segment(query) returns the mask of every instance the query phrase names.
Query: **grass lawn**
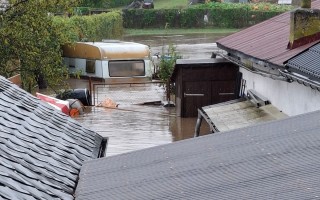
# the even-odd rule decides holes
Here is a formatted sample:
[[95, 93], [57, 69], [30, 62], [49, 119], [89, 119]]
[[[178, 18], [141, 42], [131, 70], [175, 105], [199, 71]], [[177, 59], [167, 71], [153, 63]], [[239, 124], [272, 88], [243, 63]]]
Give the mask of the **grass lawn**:
[[154, 0], [154, 3], [155, 9], [161, 9], [178, 8], [187, 8], [189, 3], [189, 0]]
[[125, 29], [124, 34], [126, 36], [130, 36], [149, 35], [160, 35], [171, 34], [169, 35], [176, 34], [185, 34], [208, 33], [216, 33], [220, 34], [229, 33], [234, 33], [239, 31], [241, 29], [215, 29], [211, 28], [199, 29], [193, 28], [195, 29]]
[[[169, 9], [176, 8], [180, 9], [187, 8], [189, 4], [189, 0], [154, 0], [154, 9]], [[126, 7], [128, 5], [120, 7], [114, 8], [111, 9], [113, 10], [120, 10]]]

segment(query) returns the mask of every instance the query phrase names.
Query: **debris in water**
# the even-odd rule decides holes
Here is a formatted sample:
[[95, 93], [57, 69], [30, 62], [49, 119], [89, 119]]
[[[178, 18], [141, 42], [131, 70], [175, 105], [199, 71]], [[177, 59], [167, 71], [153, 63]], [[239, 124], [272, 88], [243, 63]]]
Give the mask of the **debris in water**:
[[97, 106], [101, 107], [112, 108], [117, 108], [118, 106], [119, 105], [115, 103], [117, 102], [115, 102], [111, 99], [109, 98], [107, 98], [104, 100], [99, 104]]

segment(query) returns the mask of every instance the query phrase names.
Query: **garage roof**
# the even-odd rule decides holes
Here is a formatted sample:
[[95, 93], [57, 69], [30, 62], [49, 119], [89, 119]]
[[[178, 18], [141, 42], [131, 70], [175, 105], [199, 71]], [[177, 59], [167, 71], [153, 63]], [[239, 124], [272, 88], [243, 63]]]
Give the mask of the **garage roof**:
[[281, 119], [287, 117], [287, 115], [280, 111], [274, 106], [271, 104], [265, 105], [258, 107], [252, 102], [244, 98], [239, 100], [233, 101], [225, 102], [221, 104], [217, 104], [203, 107], [201, 112], [202, 112], [209, 125], [214, 132], [222, 131], [226, 131], [239, 128], [245, 127], [259, 123], [268, 121]]

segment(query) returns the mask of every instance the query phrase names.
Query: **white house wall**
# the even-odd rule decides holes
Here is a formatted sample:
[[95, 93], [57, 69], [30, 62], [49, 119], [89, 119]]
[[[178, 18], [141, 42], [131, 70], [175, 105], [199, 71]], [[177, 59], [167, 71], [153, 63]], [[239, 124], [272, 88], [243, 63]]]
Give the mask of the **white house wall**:
[[273, 105], [286, 114], [290, 116], [301, 114], [317, 110], [320, 110], [320, 92], [311, 88], [295, 82], [290, 83], [288, 82], [277, 80], [273, 80], [273, 79], [252, 73], [241, 67], [240, 70], [243, 74], [243, 77], [246, 81], [246, 90], [253, 89], [270, 100]]

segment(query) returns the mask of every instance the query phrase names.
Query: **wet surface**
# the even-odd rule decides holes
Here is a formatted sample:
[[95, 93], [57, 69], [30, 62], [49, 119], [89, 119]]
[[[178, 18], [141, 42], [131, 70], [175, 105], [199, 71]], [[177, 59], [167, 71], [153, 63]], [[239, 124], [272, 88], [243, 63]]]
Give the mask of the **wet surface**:
[[182, 56], [183, 59], [196, 58], [210, 58], [213, 51], [217, 50], [216, 44], [214, 42], [218, 39], [227, 35], [225, 34], [216, 34], [218, 33], [212, 34], [198, 34], [176, 35], [161, 35], [147, 36], [149, 37], [143, 36], [136, 36], [124, 37], [123, 39], [127, 41], [137, 42], [148, 45], [150, 46], [152, 55], [157, 53], [164, 54], [168, 52], [168, 45], [172, 44], [175, 46], [177, 54]]
[[[183, 119], [174, 115], [174, 108], [165, 108], [162, 106], [146, 106], [132, 105], [130, 106], [118, 106], [120, 107], [115, 109], [100, 107], [87, 107], [85, 114], [74, 119], [80, 122], [85, 126], [97, 132], [103, 136], [109, 137], [107, 153], [107, 156], [109, 156], [155, 146], [193, 137], [195, 124], [195, 119], [191, 118]], [[208, 129], [207, 127], [203, 127], [202, 132], [207, 133]]]
[[[109, 156], [155, 146], [193, 137], [196, 120], [196, 118], [181, 118], [175, 115], [175, 107], [165, 107], [160, 103], [165, 101], [165, 91], [160, 84], [134, 84], [133, 85], [123, 84], [102, 87], [95, 91], [96, 106], [104, 99], [111, 99], [119, 106], [115, 108], [110, 108], [95, 106], [85, 108], [85, 114], [74, 118], [85, 126], [97, 132], [104, 137], [109, 137], [107, 155]], [[87, 86], [88, 82], [85, 80], [73, 80], [69, 80], [71, 88], [82, 88]], [[201, 133], [205, 134], [209, 132], [209, 127], [206, 125], [202, 127]], [[148, 102], [143, 106], [142, 102]]]
[[[107, 155], [109, 156], [169, 143], [193, 137], [196, 122], [196, 118], [181, 118], [175, 114], [175, 107], [170, 107], [166, 108], [161, 105], [138, 105], [144, 102], [158, 101], [163, 102], [164, 98], [164, 91], [161, 87], [154, 85], [140, 87], [135, 85], [134, 87], [130, 86], [126, 87], [116, 87], [110, 88], [102, 86], [95, 93], [95, 101], [97, 106], [104, 99], [109, 98], [119, 104], [117, 108], [93, 107], [86, 108], [84, 115], [74, 118], [85, 126], [97, 132], [102, 136], [109, 137]], [[150, 36], [132, 37], [124, 38], [124, 40], [137, 42], [149, 45], [151, 49], [152, 53], [163, 52], [167, 48], [166, 44], [174, 43], [179, 54], [186, 58], [210, 58], [211, 54], [216, 48], [214, 41], [224, 35], [203, 34], [184, 36], [179, 35], [169, 36]], [[69, 85], [73, 88], [88, 88], [88, 82], [84, 80], [71, 80]], [[202, 135], [209, 133], [209, 126], [204, 122], [199, 133]]]

